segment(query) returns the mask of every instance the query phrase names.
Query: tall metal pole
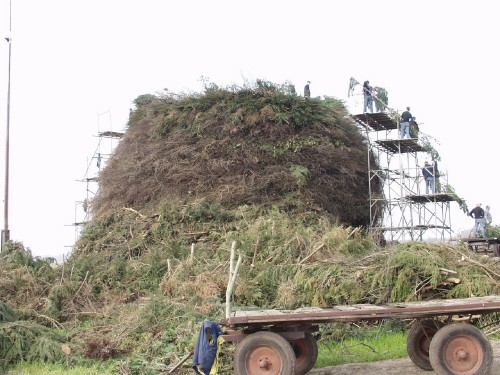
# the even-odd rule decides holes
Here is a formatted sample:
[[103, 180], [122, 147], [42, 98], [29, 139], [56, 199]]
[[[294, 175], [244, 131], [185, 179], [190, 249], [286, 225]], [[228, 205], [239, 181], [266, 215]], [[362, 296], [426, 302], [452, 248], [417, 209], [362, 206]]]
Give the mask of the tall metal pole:
[[[12, 39], [10, 35], [5, 40], [9, 43], [8, 80], [7, 103], [7, 112], [6, 135], [5, 160], [5, 184], [4, 207], [4, 227], [1, 234], [1, 246], [0, 251], [3, 251], [5, 248], [6, 242], [10, 240], [10, 235], [8, 219], [8, 212], [9, 204], [8, 200], [9, 196], [9, 164], [10, 166], [9, 157], [10, 153], [9, 150], [10, 144], [9, 145], [10, 116], [10, 91], [11, 69], [11, 49]], [[11, 6], [11, 2], [10, 0], [9, 19], [9, 31], [11, 34], [12, 17]]]

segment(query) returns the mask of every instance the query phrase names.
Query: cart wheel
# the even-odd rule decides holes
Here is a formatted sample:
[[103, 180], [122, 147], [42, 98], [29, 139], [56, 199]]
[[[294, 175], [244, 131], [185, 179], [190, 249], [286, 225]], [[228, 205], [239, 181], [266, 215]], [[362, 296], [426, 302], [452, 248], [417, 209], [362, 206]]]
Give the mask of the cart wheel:
[[432, 339], [438, 330], [444, 326], [443, 322], [436, 320], [423, 320], [417, 322], [409, 331], [407, 339], [407, 351], [410, 358], [415, 365], [427, 371], [431, 371], [433, 369], [429, 358], [429, 347]]
[[430, 361], [435, 372], [439, 375], [462, 375], [489, 374], [492, 368], [493, 356], [491, 344], [485, 334], [473, 325], [466, 323], [458, 323], [448, 325], [440, 329], [435, 335], [430, 344], [429, 353]]
[[284, 338], [276, 333], [270, 332], [258, 332], [248, 336], [241, 341], [237, 346], [234, 357], [234, 368], [237, 375], [295, 375], [295, 365], [296, 361], [293, 349], [288, 341]]
[[314, 367], [318, 354], [318, 346], [316, 340], [310, 332], [306, 332], [304, 338], [297, 340], [289, 341], [295, 354], [296, 362], [295, 375], [303, 375], [310, 371]]

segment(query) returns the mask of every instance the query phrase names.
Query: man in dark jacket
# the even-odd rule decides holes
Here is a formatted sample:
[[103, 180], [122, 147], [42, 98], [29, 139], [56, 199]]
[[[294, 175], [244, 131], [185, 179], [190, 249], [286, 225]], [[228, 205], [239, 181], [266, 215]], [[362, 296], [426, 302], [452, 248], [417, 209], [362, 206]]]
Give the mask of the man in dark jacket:
[[369, 85], [369, 81], [368, 80], [364, 82], [363, 86], [364, 106], [363, 112], [366, 113], [369, 108], [371, 114], [372, 112], [373, 114], [373, 87]]
[[473, 230], [472, 236], [477, 238], [477, 233], [478, 227], [481, 232], [481, 237], [486, 237], [484, 221], [484, 213], [485, 215], [483, 208], [481, 207], [481, 203], [478, 203], [474, 209], [473, 209], [469, 212], [469, 216], [473, 217], [475, 220], [475, 224]]
[[304, 88], [304, 97], [309, 98], [311, 94], [310, 91], [310, 86], [309, 86], [311, 82], [309, 81], [307, 81], [307, 83]]
[[423, 169], [422, 167], [422, 172], [426, 185], [426, 194], [429, 194], [429, 190], [431, 195], [435, 193], [435, 178], [434, 167], [426, 160]]
[[411, 113], [410, 112], [410, 107], [406, 107], [406, 109], [401, 115], [400, 134], [400, 138], [402, 139], [407, 138], [411, 138], [410, 131], [410, 121], [412, 121], [413, 117]]

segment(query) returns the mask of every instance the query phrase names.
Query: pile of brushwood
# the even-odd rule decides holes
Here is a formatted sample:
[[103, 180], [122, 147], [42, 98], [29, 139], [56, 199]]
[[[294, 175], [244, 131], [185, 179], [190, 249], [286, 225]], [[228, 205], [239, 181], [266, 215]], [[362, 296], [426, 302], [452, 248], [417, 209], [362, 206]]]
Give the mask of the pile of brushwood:
[[[395, 302], [491, 295], [500, 293], [500, 264], [493, 258], [473, 253], [464, 244], [411, 242], [381, 246], [365, 229], [369, 224], [367, 154], [366, 144], [339, 100], [299, 97], [292, 86], [258, 81], [253, 87], [225, 88], [209, 85], [204, 94], [158, 96], [144, 95], [137, 98], [124, 138], [99, 177], [99, 192], [89, 206], [93, 219], [86, 224], [68, 259], [63, 264], [33, 256], [21, 243], [11, 241], [0, 255], [0, 367], [4, 370], [21, 361], [60, 362], [69, 366], [109, 360], [120, 374], [153, 374], [168, 371], [193, 349], [202, 321], [224, 319], [231, 247], [234, 242], [243, 258], [232, 297], [232, 309], [326, 307], [342, 304]], [[325, 325], [320, 333], [322, 343], [342, 339], [351, 325]], [[221, 374], [232, 374], [232, 343], [223, 346]], [[189, 360], [177, 373], [191, 373]], [[371, 186], [381, 194], [382, 187]]]

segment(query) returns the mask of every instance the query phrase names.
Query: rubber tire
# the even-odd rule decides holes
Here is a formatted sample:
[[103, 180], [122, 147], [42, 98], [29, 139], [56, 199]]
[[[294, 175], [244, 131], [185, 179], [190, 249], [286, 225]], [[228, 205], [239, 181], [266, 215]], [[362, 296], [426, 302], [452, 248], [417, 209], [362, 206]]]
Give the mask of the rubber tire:
[[416, 324], [411, 327], [407, 337], [407, 352], [409, 357], [415, 365], [426, 371], [432, 371], [433, 369], [430, 362], [429, 353], [430, 342], [438, 330], [444, 327], [444, 323], [437, 320], [422, 320], [416, 322]]
[[494, 244], [492, 245], [493, 253], [494, 257], [500, 257], [500, 245], [498, 244]]
[[[431, 341], [430, 348], [430, 361], [436, 374], [441, 375], [475, 375], [490, 374], [493, 362], [493, 354], [491, 344], [485, 334], [478, 328], [468, 323], [456, 323], [445, 326], [436, 333]], [[463, 355], [467, 357], [462, 358], [458, 357]]]
[[316, 340], [312, 334], [306, 331], [304, 339], [289, 341], [295, 354], [296, 362], [295, 375], [303, 375], [309, 372], [314, 366], [316, 362], [318, 354], [318, 346]]
[[[284, 338], [278, 334], [273, 332], [258, 332], [247, 336], [237, 345], [234, 357], [234, 370], [237, 375], [295, 375], [295, 366], [296, 360], [294, 352], [289, 342]], [[261, 366], [267, 366], [265, 369]]]

